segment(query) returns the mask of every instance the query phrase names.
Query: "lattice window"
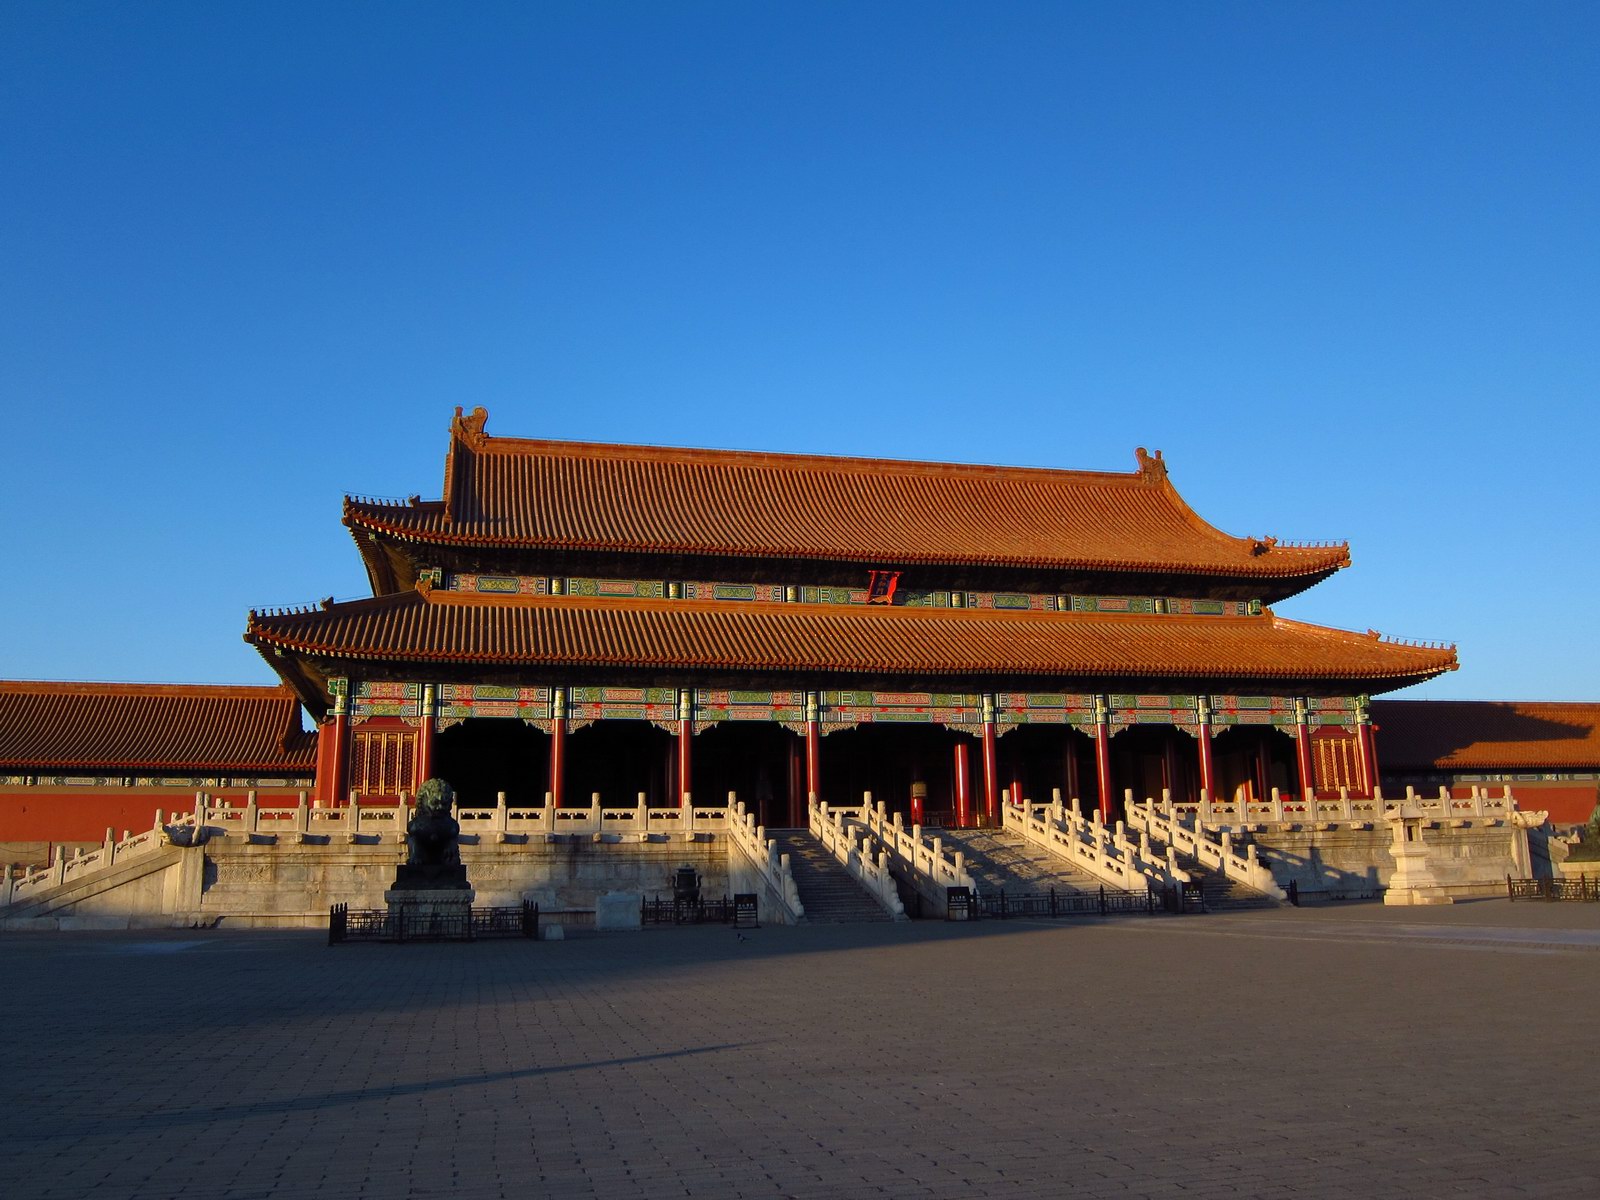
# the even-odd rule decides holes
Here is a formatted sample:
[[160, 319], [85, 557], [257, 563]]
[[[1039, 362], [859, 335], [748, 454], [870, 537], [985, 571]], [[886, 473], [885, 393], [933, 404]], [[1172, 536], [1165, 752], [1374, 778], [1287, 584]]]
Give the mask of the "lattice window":
[[355, 734], [352, 758], [352, 787], [362, 798], [397, 797], [402, 790], [414, 791], [415, 734], [410, 730], [392, 731], [359, 731]]
[[1342, 787], [1359, 793], [1364, 787], [1359, 743], [1356, 738], [1342, 732], [1336, 733], [1322, 732], [1313, 737], [1315, 782], [1318, 792], [1336, 792]]

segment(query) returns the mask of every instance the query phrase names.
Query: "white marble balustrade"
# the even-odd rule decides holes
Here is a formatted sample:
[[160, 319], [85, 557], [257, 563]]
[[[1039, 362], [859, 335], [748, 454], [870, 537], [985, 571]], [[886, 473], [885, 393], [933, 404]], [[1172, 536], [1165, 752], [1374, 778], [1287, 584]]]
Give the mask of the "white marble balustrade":
[[1189, 882], [1189, 875], [1179, 867], [1169, 842], [1165, 857], [1154, 855], [1147, 836], [1141, 835], [1136, 842], [1127, 836], [1127, 827], [1120, 821], [1108, 829], [1096, 807], [1086, 819], [1078, 798], [1065, 805], [1057, 789], [1050, 804], [1039, 804], [1023, 799], [1019, 804], [1006, 793], [1002, 807], [1004, 827], [1021, 833], [1028, 840], [1110, 886], [1133, 891], [1170, 887]]
[[1141, 803], [1130, 799], [1125, 804], [1128, 825], [1146, 837], [1160, 841], [1172, 850], [1193, 859], [1206, 870], [1236, 881], [1276, 899], [1285, 899], [1286, 895], [1275, 881], [1269, 868], [1258, 860], [1255, 845], [1247, 845], [1242, 854], [1234, 848], [1232, 833], [1227, 829], [1213, 831], [1202, 825], [1186, 824], [1170, 801], [1161, 806], [1151, 799]]

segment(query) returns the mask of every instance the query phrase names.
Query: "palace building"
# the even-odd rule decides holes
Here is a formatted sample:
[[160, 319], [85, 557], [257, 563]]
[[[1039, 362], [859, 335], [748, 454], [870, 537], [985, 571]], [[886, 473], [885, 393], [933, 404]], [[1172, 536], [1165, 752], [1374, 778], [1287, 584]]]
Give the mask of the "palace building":
[[0, 877], [0, 920], [22, 929], [72, 923], [326, 925], [330, 904], [371, 908], [388, 888], [418, 787], [432, 777], [456, 788], [464, 865], [489, 906], [533, 904], [556, 925], [644, 921], [669, 874], [697, 876], [711, 894], [742, 895], [773, 923], [937, 915], [960, 893], [989, 916], [1019, 904], [1060, 913], [1278, 902], [1291, 894], [1418, 904], [1501, 892], [1508, 877], [1552, 876], [1564, 855], [1546, 824], [1584, 821], [1600, 787], [1600, 708], [1372, 699], [1457, 668], [1454, 646], [1403, 642], [1286, 619], [1275, 606], [1350, 565], [1348, 546], [1225, 535], [1184, 503], [1159, 452], [1118, 473], [566, 442], [493, 436], [482, 408], [453, 418], [438, 499], [346, 497], [342, 514], [370, 578], [370, 598], [249, 614], [244, 636], [280, 678], [272, 688], [0, 681], [0, 853], [33, 868]]
[[961, 827], [997, 823], [1002, 796], [1075, 795], [1113, 819], [1123, 796], [1234, 796], [1371, 794], [1379, 774], [1369, 698], [1456, 668], [1454, 647], [1405, 643], [1288, 620], [1272, 607], [1349, 565], [1348, 546], [1224, 535], [1183, 502], [1160, 455], [1138, 450], [1135, 471], [1107, 473], [531, 440], [490, 435], [482, 407], [453, 419], [440, 498], [392, 502], [347, 496], [343, 515], [371, 578], [370, 599], [250, 613], [245, 634], [316, 723], [315, 794], [321, 806], [396, 801], [433, 775], [451, 781], [465, 802], [524, 805], [677, 804], [738, 794], [768, 827], [804, 826], [808, 796], [839, 802], [867, 791], [912, 822]]

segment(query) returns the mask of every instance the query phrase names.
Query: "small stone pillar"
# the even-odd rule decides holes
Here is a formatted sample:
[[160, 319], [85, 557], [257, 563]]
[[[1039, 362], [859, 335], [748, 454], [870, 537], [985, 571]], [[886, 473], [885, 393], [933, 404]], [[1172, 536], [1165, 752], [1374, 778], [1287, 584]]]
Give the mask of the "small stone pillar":
[[1454, 898], [1443, 891], [1428, 860], [1429, 851], [1422, 839], [1424, 815], [1409, 798], [1385, 815], [1391, 827], [1392, 841], [1389, 852], [1396, 864], [1384, 896], [1384, 904], [1397, 906], [1451, 904]]

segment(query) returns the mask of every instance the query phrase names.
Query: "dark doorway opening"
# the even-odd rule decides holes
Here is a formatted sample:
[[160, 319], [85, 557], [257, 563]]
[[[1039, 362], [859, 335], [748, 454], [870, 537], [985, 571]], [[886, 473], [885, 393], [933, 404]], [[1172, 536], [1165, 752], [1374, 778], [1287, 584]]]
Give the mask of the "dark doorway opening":
[[800, 827], [806, 824], [803, 769], [804, 740], [774, 722], [722, 721], [694, 738], [691, 769], [692, 795], [698, 805], [721, 805], [732, 791], [759, 823], [770, 828]]
[[969, 824], [981, 821], [983, 806], [982, 742], [978, 737], [934, 725], [900, 725], [866, 724], [825, 736], [821, 742], [821, 799], [837, 805], [859, 805], [865, 792], [871, 792], [874, 803], [884, 802], [888, 811], [901, 813], [905, 821], [952, 826], [958, 825], [958, 759], [965, 758]]
[[1000, 786], [1013, 797], [1040, 804], [1051, 802], [1059, 790], [1061, 801], [1069, 807], [1073, 798], [1079, 799], [1083, 813], [1088, 814], [1099, 802], [1093, 738], [1071, 726], [1038, 724], [1013, 727], [999, 736]]
[[452, 785], [460, 803], [479, 806], [495, 805], [498, 793], [504, 792], [510, 807], [541, 807], [549, 778], [549, 734], [518, 719], [494, 718], [472, 718], [436, 734], [433, 773]]
[[625, 807], [637, 804], [641, 792], [650, 807], [678, 807], [675, 779], [674, 735], [641, 719], [601, 720], [567, 735], [567, 754], [564, 805], [586, 807], [597, 792], [604, 806]]
[[1172, 726], [1144, 725], [1125, 728], [1113, 736], [1111, 743], [1114, 814], [1121, 816], [1127, 791], [1131, 790], [1135, 801], [1161, 801], [1165, 790], [1175, 802], [1188, 802], [1198, 797], [1198, 744], [1196, 739]]
[[1259, 801], [1269, 799], [1272, 787], [1285, 794], [1294, 793], [1298, 783], [1295, 744], [1292, 736], [1271, 726], [1229, 726], [1213, 737], [1213, 758], [1217, 801], [1244, 800]]

